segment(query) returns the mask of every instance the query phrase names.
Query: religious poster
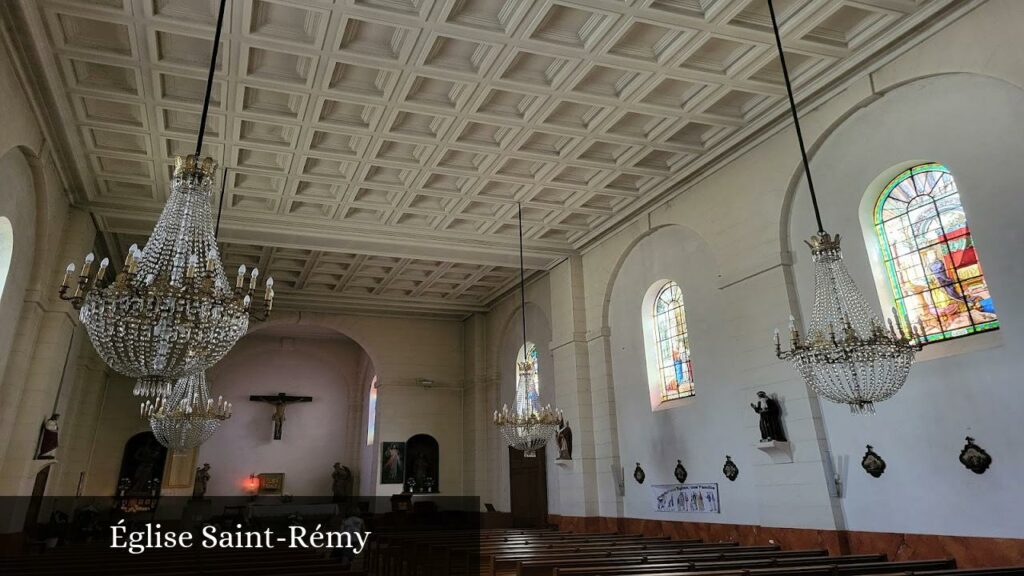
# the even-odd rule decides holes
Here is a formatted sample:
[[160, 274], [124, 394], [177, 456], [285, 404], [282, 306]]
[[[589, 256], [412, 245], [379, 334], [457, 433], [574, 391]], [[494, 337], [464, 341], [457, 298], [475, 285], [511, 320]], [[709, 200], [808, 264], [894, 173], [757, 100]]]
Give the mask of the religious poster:
[[691, 484], [655, 485], [651, 487], [656, 512], [716, 513], [720, 513], [717, 482], [708, 484]]
[[404, 484], [405, 480], [405, 466], [406, 446], [405, 442], [383, 442], [382, 447], [381, 470], [381, 484]]

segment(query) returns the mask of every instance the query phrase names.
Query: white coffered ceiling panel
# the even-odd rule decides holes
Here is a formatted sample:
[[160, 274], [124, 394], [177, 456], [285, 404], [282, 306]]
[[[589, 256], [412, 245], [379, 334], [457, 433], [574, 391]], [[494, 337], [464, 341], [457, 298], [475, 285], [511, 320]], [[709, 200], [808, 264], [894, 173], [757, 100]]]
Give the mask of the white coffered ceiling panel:
[[[516, 202], [523, 202], [528, 269], [546, 269], [607, 229], [617, 219], [674, 188], [777, 115], [785, 94], [764, 0], [229, 0], [204, 152], [228, 167], [222, 229], [227, 263], [255, 265], [278, 278], [283, 305], [333, 308], [428, 309], [458, 314], [481, 309], [518, 278]], [[26, 3], [27, 37], [49, 69], [48, 80], [83, 184], [75, 199], [92, 211], [116, 250], [145, 236], [165, 200], [173, 156], [194, 150], [218, 0], [42, 0]], [[950, 0], [776, 0], [795, 81], [804, 92], [829, 85], [893, 41], [916, 31]]]

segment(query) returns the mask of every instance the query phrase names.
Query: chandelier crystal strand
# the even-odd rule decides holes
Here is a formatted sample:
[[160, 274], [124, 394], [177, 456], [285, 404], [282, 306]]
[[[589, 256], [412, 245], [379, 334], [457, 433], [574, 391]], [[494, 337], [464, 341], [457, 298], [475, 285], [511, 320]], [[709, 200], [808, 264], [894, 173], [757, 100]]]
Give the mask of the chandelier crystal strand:
[[60, 289], [60, 297], [73, 303], [98, 353], [115, 371], [138, 379], [133, 393], [146, 397], [168, 396], [176, 380], [209, 368], [223, 357], [247, 330], [249, 319], [266, 320], [273, 306], [273, 279], [266, 279], [261, 306], [255, 301], [259, 272], [255, 267], [247, 278], [244, 266], [232, 287], [225, 274], [217, 246], [211, 211], [211, 195], [217, 165], [212, 158], [201, 159], [202, 143], [227, 0], [221, 0], [195, 155], [176, 157], [167, 202], [145, 247], [130, 246], [121, 271], [112, 280], [106, 277], [110, 262], [106, 257], [92, 276], [93, 253], [88, 255], [76, 280], [74, 264], [69, 265]]
[[147, 400], [140, 405], [140, 416], [148, 420], [154, 435], [161, 444], [170, 449], [190, 449], [198, 446], [210, 438], [219, 428], [222, 422], [232, 416], [232, 405], [221, 397], [215, 401], [210, 395], [204, 371], [177, 380], [168, 396]]
[[778, 329], [774, 337], [777, 358], [791, 361], [807, 386], [830, 401], [849, 405], [851, 412], [859, 414], [874, 413], [874, 403], [889, 399], [900, 390], [905, 382], [916, 351], [920, 350], [923, 337], [912, 328], [904, 329], [904, 324], [894, 308], [892, 318], [884, 327], [854, 282], [843, 262], [839, 234], [834, 237], [824, 231], [776, 16], [772, 0], [767, 1], [791, 111], [818, 231], [807, 243], [810, 247], [815, 271], [815, 294], [809, 333], [802, 339], [794, 318], [790, 317], [789, 337], [791, 349], [783, 351]]
[[559, 425], [563, 420], [563, 413], [549, 405], [542, 408], [539, 403], [539, 398], [531, 398], [528, 394], [536, 368], [528, 357], [529, 346], [526, 333], [525, 296], [525, 272], [523, 242], [522, 208], [520, 203], [518, 217], [519, 230], [520, 284], [523, 344], [523, 361], [518, 361], [519, 375], [516, 387], [516, 395], [513, 410], [505, 404], [500, 411], [495, 411], [493, 421], [499, 428], [506, 442], [510, 447], [522, 451], [525, 457], [536, 457], [536, 450], [544, 447], [549, 439], [557, 432]]
[[917, 335], [905, 331], [902, 323], [889, 321], [887, 326], [883, 326], [855, 285], [843, 263], [839, 237], [832, 238], [826, 233], [820, 233], [810, 242], [815, 270], [815, 297], [809, 332], [803, 340], [792, 318], [790, 325], [790, 350], [782, 351], [778, 330], [775, 335], [776, 354], [780, 359], [791, 360], [807, 385], [830, 401], [849, 405], [852, 412], [857, 414], [874, 413], [874, 403], [888, 399], [899, 391], [906, 379], [916, 351], [920, 349]]

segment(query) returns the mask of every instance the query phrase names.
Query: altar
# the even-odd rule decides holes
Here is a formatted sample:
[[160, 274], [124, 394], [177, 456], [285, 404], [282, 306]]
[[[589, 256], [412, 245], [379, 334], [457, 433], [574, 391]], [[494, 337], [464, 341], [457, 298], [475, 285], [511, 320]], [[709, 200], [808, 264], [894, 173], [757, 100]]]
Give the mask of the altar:
[[316, 517], [332, 517], [339, 514], [339, 506], [335, 503], [285, 503], [247, 503], [244, 513], [246, 519], [261, 518], [284, 518], [295, 515], [303, 518]]

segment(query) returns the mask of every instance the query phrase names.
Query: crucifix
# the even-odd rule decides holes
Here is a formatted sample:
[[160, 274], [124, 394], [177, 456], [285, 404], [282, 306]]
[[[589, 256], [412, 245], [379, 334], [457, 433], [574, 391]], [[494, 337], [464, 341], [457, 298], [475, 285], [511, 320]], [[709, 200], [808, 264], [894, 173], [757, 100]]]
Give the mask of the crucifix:
[[279, 393], [275, 395], [250, 395], [250, 401], [259, 402], [265, 402], [275, 406], [275, 410], [272, 417], [274, 424], [274, 440], [280, 440], [282, 436], [282, 428], [285, 418], [284, 413], [286, 404], [305, 402], [311, 402], [313, 397], [307, 396], [292, 396], [285, 393]]

